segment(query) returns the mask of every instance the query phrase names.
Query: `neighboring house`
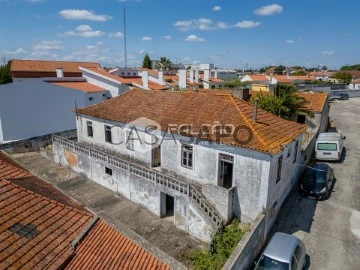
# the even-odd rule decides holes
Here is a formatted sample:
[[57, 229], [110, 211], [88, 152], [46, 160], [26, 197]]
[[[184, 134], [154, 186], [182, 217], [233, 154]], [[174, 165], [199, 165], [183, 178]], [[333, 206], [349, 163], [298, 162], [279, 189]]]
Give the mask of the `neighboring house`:
[[224, 80], [229, 80], [236, 79], [238, 78], [238, 74], [236, 70], [226, 69], [218, 69], [216, 68], [211, 70], [211, 76], [217, 79]]
[[54, 151], [56, 161], [86, 175], [93, 180], [143, 206], [160, 217], [171, 216], [176, 226], [205, 241], [210, 241], [220, 224], [228, 223], [234, 215], [245, 222], [251, 222], [261, 213], [269, 213], [269, 226], [293, 185], [297, 179], [300, 168], [296, 163], [300, 161], [302, 136], [306, 126], [280, 118], [255, 107], [237, 97], [241, 96], [241, 90], [234, 90], [232, 96], [228, 91], [206, 92], [146, 91], [138, 89], [133, 89], [115, 98], [77, 111], [78, 144], [54, 135]]
[[241, 82], [249, 82], [257, 84], [269, 84], [271, 83], [271, 79], [270, 76], [262, 75], [245, 75], [241, 80]]
[[253, 83], [251, 86], [251, 89], [252, 91], [261, 92], [259, 91], [264, 92], [272, 92], [273, 90], [273, 85], [267, 84], [257, 84]]
[[349, 82], [348, 88], [351, 90], [360, 90], [360, 79], [356, 79], [358, 80], [353, 80], [350, 84]]
[[57, 71], [59, 73], [61, 69], [63, 73], [62, 77], [81, 77], [82, 73], [79, 67], [85, 67], [100, 68], [100, 64], [97, 63], [85, 62], [55, 61], [35, 60], [11, 60], [10, 68], [12, 76], [14, 82], [21, 81], [25, 79], [37, 78], [41, 78], [58, 77]]
[[119, 232], [52, 186], [23, 169], [0, 152], [0, 214], [1, 218], [0, 227], [0, 269], [86, 269], [90, 270], [95, 269], [170, 269], [168, 266], [137, 244]]
[[85, 78], [48, 78], [28, 79], [21, 82], [16, 82], [0, 86], [0, 143], [31, 138], [76, 128], [76, 124], [74, 120], [72, 111], [77, 106], [81, 107], [91, 105], [106, 100], [110, 95], [108, 90], [99, 86], [88, 83]]
[[296, 92], [297, 96], [304, 98], [305, 102], [304, 108], [312, 113], [314, 117], [299, 115], [298, 118], [298, 123], [304, 123], [311, 128], [318, 129], [319, 133], [327, 131], [329, 119], [329, 113], [330, 107], [328, 97], [328, 93], [312, 92]]

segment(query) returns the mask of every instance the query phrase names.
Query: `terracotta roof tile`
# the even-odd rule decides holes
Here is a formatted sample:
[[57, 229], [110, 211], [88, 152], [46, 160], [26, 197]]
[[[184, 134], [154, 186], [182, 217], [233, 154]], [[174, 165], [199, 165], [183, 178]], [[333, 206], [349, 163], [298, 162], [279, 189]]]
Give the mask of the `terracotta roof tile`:
[[224, 82], [225, 81], [214, 77], [211, 77], [210, 80], [211, 82], [220, 83]]
[[107, 270], [114, 269], [171, 269], [158, 259], [146, 251], [140, 246], [117, 231], [103, 221], [99, 221], [95, 225], [78, 247], [75, 255], [65, 269], [69, 270], [74, 269], [88, 269], [86, 270], [98, 269]]
[[[25, 189], [6, 180], [0, 180], [0, 244], [1, 248], [0, 253], [0, 269], [49, 269], [47, 268], [58, 269], [68, 257], [72, 253], [71, 242], [80, 234], [87, 224], [93, 217], [90, 213], [69, 207]], [[33, 226], [30, 234], [22, 235], [15, 232], [27, 225]]]
[[325, 104], [328, 97], [328, 94], [326, 93], [322, 93], [316, 92], [318, 93], [310, 92], [296, 92], [296, 95], [301, 97], [305, 99], [306, 103], [304, 108], [309, 110], [313, 112], [322, 112]]
[[49, 82], [49, 83], [63, 87], [69, 88], [82, 91], [87, 93], [96, 92], [103, 92], [108, 91], [105, 89], [90, 83], [86, 82]]
[[268, 77], [264, 75], [249, 75], [252, 80], [252, 81], [256, 82], [258, 81], [263, 82], [270, 81], [269, 77]]
[[81, 72], [78, 67], [91, 67], [100, 68], [100, 64], [96, 63], [86, 62], [80, 62], [58, 61], [31, 60], [11, 60], [11, 68], [12, 76], [18, 78], [28, 78], [51, 77], [56, 77], [56, 68], [62, 68], [64, 72], [64, 77], [76, 77], [81, 76]]
[[[205, 124], [212, 125], [216, 122], [223, 124], [231, 124], [237, 127], [244, 126], [251, 131], [253, 138], [247, 143], [240, 143], [231, 136], [221, 138], [221, 143], [225, 144], [234, 145], [270, 153], [276, 153], [280, 151], [283, 145], [291, 142], [306, 129], [306, 126], [282, 119], [260, 109], [258, 111], [258, 118], [255, 124], [252, 119], [254, 111], [253, 106], [228, 94], [213, 94], [189, 92], [157, 91], [145, 91], [138, 89], [133, 89], [119, 96], [101, 103], [78, 110], [80, 114], [111, 120], [124, 123], [129, 123], [141, 117], [146, 117], [160, 124], [162, 130], [166, 130], [169, 125], [174, 124], [192, 124], [194, 132], [200, 132], [201, 127]], [[237, 137], [244, 141], [248, 138], [249, 133], [245, 130], [240, 132]], [[197, 136], [216, 141], [216, 134], [212, 133], [210, 136], [206, 134]]]

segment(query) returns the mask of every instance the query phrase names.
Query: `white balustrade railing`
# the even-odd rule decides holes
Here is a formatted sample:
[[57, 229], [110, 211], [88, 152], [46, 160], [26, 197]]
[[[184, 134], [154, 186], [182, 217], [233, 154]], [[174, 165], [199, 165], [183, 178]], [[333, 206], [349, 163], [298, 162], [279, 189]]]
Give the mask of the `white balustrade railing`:
[[109, 167], [138, 176], [157, 185], [160, 185], [166, 188], [180, 193], [189, 197], [192, 202], [196, 203], [211, 220], [217, 230], [222, 226], [223, 221], [220, 215], [214, 207], [210, 204], [199, 190], [191, 184], [174, 178], [149, 168], [128, 161], [115, 156], [109, 155], [103, 152], [64, 138], [57, 135], [53, 135], [53, 142], [61, 145], [66, 149], [74, 152], [80, 155], [85, 156], [104, 164]]

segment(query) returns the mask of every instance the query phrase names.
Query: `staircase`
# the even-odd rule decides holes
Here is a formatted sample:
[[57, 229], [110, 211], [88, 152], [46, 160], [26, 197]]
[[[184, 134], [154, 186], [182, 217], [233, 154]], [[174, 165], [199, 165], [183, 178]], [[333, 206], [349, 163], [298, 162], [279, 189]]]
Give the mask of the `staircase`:
[[186, 196], [188, 196], [192, 203], [196, 204], [202, 211], [204, 215], [210, 219], [213, 225], [214, 233], [213, 237], [222, 228], [223, 220], [217, 210], [212, 206], [198, 189], [193, 185], [187, 182], [179, 180], [173, 177], [144, 166], [133, 163], [119, 157], [107, 154], [107, 153], [89, 147], [57, 135], [53, 135], [53, 144], [60, 144], [63, 148], [93, 160], [110, 168], [134, 175], [154, 184], [162, 186], [166, 189], [178, 192]]

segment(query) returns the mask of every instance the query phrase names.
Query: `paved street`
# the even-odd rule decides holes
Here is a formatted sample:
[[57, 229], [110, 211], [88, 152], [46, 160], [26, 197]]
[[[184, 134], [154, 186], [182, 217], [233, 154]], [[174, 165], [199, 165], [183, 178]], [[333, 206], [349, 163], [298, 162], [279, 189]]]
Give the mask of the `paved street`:
[[292, 194], [279, 217], [276, 230], [293, 234], [304, 240], [307, 249], [308, 259], [307, 268], [312, 269], [360, 269], [360, 98], [354, 98], [347, 101], [337, 101], [331, 104], [330, 117], [336, 121], [337, 127], [341, 129], [343, 133], [347, 138], [345, 141], [346, 153], [345, 160], [341, 163], [328, 163], [334, 168], [335, 176], [337, 180], [330, 198], [325, 201], [317, 201], [301, 197], [298, 193]]

